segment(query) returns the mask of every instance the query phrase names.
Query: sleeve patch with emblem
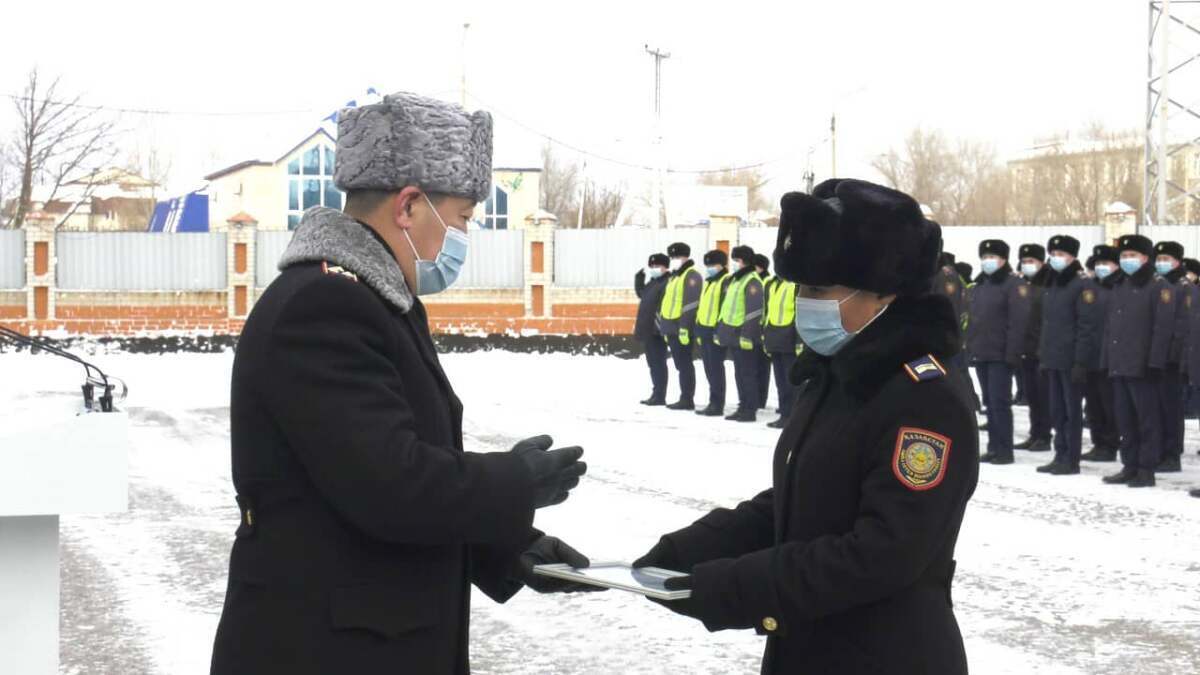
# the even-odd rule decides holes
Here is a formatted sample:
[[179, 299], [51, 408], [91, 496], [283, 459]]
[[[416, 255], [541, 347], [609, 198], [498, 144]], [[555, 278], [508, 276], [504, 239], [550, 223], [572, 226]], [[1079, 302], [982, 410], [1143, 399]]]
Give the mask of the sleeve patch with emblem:
[[941, 483], [945, 476], [952, 442], [949, 438], [924, 429], [905, 427], [899, 429], [892, 466], [895, 475], [902, 485], [913, 491], [923, 491], [932, 489]]
[[1028, 296], [1029, 291], [1029, 287], [1027, 285], [1023, 285], [1018, 288], [1019, 296], [1024, 297]]
[[1172, 295], [1170, 289], [1163, 289], [1160, 294], [1161, 300], [1163, 304], [1169, 304], [1172, 299]]
[[1095, 293], [1093, 290], [1088, 289], [1083, 291], [1082, 296], [1082, 300], [1087, 304], [1093, 304], [1096, 298]]

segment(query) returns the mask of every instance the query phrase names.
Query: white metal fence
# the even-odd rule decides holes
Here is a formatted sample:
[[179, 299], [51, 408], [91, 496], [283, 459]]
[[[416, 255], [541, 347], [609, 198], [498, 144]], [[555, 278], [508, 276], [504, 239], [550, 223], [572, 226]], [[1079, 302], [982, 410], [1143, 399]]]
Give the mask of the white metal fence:
[[[454, 288], [522, 288], [524, 281], [524, 260], [523, 256], [524, 232], [517, 230], [505, 230], [493, 231], [478, 230], [469, 232], [471, 242], [467, 262]], [[279, 275], [278, 262], [291, 240], [292, 233], [288, 231], [258, 231], [256, 242], [256, 286], [264, 289]]]
[[154, 233], [132, 232], [96, 233], [80, 232], [76, 233], [61, 233], [56, 236], [57, 284], [61, 290], [224, 290], [227, 285], [227, 260], [226, 237], [224, 233]]
[[5, 230], [0, 232], [0, 289], [22, 289], [25, 284], [26, 263], [25, 234], [23, 230]]
[[708, 228], [681, 228], [673, 230], [625, 229], [599, 230], [560, 230], [555, 233], [554, 252], [554, 282], [556, 286], [620, 288], [632, 287], [635, 272], [645, 266], [649, 256], [654, 253], [665, 253], [670, 243], [683, 242], [690, 246], [693, 258], [699, 260], [708, 249]]

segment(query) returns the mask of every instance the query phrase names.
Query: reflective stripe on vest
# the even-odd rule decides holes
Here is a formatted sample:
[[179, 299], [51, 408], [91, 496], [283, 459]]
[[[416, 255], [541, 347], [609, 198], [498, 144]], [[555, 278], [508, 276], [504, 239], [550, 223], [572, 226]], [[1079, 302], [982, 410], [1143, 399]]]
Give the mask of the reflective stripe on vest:
[[768, 300], [768, 310], [766, 318], [767, 325], [778, 327], [793, 326], [795, 319], [795, 308], [796, 284], [792, 282], [781, 281], [772, 286]]
[[660, 316], [665, 320], [672, 321], [679, 320], [687, 309], [691, 309], [683, 306], [684, 289], [688, 276], [692, 274], [699, 276], [699, 272], [694, 268], [689, 268], [683, 273], [673, 277], [668, 282], [660, 308]]
[[701, 297], [697, 318], [698, 325], [711, 328], [716, 326], [720, 317], [721, 305], [721, 287], [724, 281], [728, 277], [728, 273], [723, 273], [717, 277], [706, 282]]
[[746, 290], [750, 283], [757, 283], [761, 284], [761, 280], [755, 274], [751, 273], [738, 280], [733, 281], [722, 306], [721, 317], [721, 323], [733, 327], [741, 327], [746, 322]]

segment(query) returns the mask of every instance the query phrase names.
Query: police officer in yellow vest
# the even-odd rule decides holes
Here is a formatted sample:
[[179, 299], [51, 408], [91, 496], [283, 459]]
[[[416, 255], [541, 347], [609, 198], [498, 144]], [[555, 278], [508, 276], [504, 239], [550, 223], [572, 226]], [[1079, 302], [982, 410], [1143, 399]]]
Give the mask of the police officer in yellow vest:
[[761, 394], [758, 383], [758, 354], [761, 349], [762, 315], [764, 302], [762, 282], [754, 265], [755, 253], [749, 246], [737, 246], [732, 251], [732, 280], [723, 302], [717, 332], [718, 344], [729, 350], [733, 362], [739, 402], [737, 411], [725, 419], [742, 422], [755, 422]]
[[671, 277], [667, 284], [658, 316], [658, 328], [665, 337], [678, 375], [681, 394], [678, 402], [666, 406], [672, 410], [694, 410], [694, 397], [696, 381], [692, 342], [697, 312], [703, 287], [703, 278], [690, 258], [690, 248], [686, 243], [679, 242], [669, 245], [667, 253], [670, 263]]
[[767, 426], [773, 428], [782, 429], [791, 411], [795, 397], [795, 388], [788, 377], [797, 358], [799, 343], [795, 322], [796, 284], [775, 276], [767, 285], [766, 291], [767, 303], [764, 318], [764, 351], [770, 355], [780, 407], [780, 418]]
[[722, 304], [732, 279], [727, 269], [728, 256], [723, 250], [715, 249], [705, 254], [703, 258], [706, 279], [702, 293], [696, 319], [695, 337], [700, 349], [704, 370], [709, 386], [709, 402], [706, 408], [696, 411], [697, 415], [714, 417], [725, 415], [726, 375], [725, 370], [726, 350], [716, 343], [716, 333]]

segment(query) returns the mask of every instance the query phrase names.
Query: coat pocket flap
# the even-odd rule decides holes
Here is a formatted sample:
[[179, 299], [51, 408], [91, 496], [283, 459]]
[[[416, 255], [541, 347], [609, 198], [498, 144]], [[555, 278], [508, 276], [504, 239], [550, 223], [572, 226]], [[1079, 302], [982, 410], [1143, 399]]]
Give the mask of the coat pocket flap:
[[437, 598], [431, 596], [427, 590], [380, 584], [366, 584], [334, 588], [331, 595], [331, 617], [334, 630], [359, 629], [370, 631], [391, 639], [410, 631], [438, 624], [441, 620], [441, 608]]

